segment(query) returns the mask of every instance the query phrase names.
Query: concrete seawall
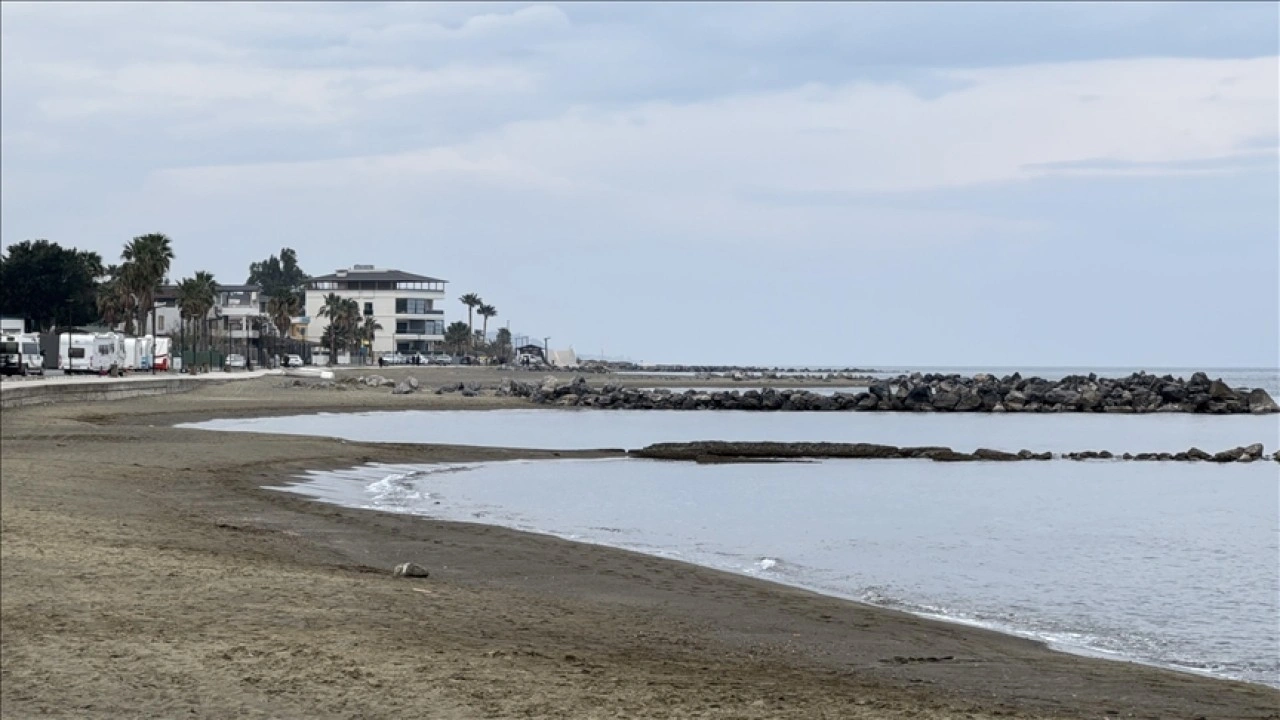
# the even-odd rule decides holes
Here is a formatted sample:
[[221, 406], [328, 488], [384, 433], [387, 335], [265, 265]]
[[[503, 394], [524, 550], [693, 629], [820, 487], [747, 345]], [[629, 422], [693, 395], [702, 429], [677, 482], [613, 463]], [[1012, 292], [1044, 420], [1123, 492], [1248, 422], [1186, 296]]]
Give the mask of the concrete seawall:
[[40, 404], [111, 401], [136, 397], [171, 394], [187, 392], [210, 383], [223, 383], [260, 377], [269, 374], [279, 374], [279, 370], [228, 374], [217, 373], [195, 376], [176, 375], [142, 376], [114, 379], [93, 377], [6, 382], [0, 389], [0, 410]]

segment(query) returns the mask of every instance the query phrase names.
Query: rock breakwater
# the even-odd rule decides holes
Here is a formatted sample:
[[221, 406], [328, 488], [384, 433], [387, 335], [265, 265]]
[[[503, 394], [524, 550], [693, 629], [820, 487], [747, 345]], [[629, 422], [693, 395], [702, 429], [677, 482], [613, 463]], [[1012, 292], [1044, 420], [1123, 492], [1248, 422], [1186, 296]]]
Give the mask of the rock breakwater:
[[1066, 377], [1055, 381], [1015, 374], [999, 378], [984, 373], [968, 377], [958, 375], [916, 374], [873, 382], [866, 393], [823, 395], [804, 390], [688, 391], [677, 393], [662, 389], [641, 390], [610, 384], [592, 387], [583, 376], [565, 383], [550, 376], [540, 383], [503, 382], [498, 394], [526, 397], [535, 404], [616, 409], [803, 411], [959, 412], [1003, 412], [1054, 413], [1065, 412], [1130, 413], [1176, 412], [1213, 414], [1280, 413], [1280, 407], [1264, 389], [1237, 389], [1198, 372], [1187, 379], [1138, 373], [1122, 378], [1100, 378], [1095, 375]]
[[[967, 453], [940, 446], [904, 447], [868, 443], [792, 442], [748, 442], [701, 441], [682, 443], [658, 443], [627, 453], [637, 458], [718, 463], [786, 461], [824, 459], [926, 459], [941, 462], [989, 461], [997, 462], [1067, 460], [1165, 461], [1233, 463], [1266, 460], [1263, 446], [1259, 443], [1211, 454], [1196, 448], [1177, 453], [1132, 453], [1117, 454], [1107, 451], [1088, 451], [1059, 454], [1021, 450], [1015, 453], [983, 448]], [[1280, 450], [1270, 457], [1280, 463]]]

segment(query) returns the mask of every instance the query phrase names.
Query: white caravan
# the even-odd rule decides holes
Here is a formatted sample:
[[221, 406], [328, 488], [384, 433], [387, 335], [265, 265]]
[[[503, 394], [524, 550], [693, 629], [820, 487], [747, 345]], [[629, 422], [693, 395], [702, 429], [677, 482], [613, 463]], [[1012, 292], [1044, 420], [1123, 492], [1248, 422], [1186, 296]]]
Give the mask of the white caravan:
[[171, 363], [171, 339], [168, 337], [154, 337], [154, 351], [152, 365], [157, 371], [169, 371]]
[[87, 333], [62, 333], [59, 337], [58, 369], [70, 374], [77, 373], [91, 372], [90, 361], [96, 351], [95, 344], [95, 335]]
[[151, 336], [143, 337], [123, 337], [124, 362], [120, 367], [130, 370], [149, 370], [151, 365], [154, 341]]
[[8, 375], [15, 374], [26, 375], [34, 373], [43, 375], [43, 357], [40, 350], [38, 335], [18, 333], [0, 336], [0, 373]]

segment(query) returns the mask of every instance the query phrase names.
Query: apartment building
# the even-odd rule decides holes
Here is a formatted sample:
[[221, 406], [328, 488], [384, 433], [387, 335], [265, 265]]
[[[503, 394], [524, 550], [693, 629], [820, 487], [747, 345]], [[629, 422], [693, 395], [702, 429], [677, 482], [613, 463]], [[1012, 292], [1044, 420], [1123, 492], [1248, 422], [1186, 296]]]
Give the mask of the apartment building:
[[330, 319], [318, 315], [326, 296], [331, 293], [357, 301], [362, 318], [373, 318], [384, 328], [376, 333], [370, 352], [374, 354], [391, 353], [434, 352], [443, 341], [445, 323], [443, 305], [446, 281], [392, 269], [383, 269], [368, 265], [356, 265], [351, 268], [336, 270], [333, 274], [313, 278], [307, 282], [304, 305], [305, 336], [308, 342], [320, 344]]

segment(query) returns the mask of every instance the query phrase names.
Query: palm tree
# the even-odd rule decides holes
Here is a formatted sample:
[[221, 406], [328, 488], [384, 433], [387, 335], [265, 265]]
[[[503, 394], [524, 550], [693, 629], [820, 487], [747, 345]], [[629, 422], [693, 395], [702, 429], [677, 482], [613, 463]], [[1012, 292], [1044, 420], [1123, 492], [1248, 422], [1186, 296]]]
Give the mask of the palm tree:
[[467, 344], [471, 338], [471, 334], [468, 327], [459, 321], [449, 325], [444, 334], [444, 341], [446, 345], [452, 348], [455, 353], [460, 352]]
[[336, 363], [337, 343], [341, 325], [347, 306], [347, 300], [331, 292], [323, 298], [323, 304], [317, 312], [317, 316], [330, 318], [328, 335], [330, 350], [329, 362], [330, 366]]
[[201, 321], [194, 328], [198, 347], [198, 339], [207, 332], [207, 315], [216, 303], [217, 285], [212, 274], [204, 271], [198, 271], [194, 277], [184, 279], [177, 285], [177, 302], [184, 329], [197, 320]]
[[268, 302], [267, 309], [272, 323], [281, 338], [288, 338], [293, 318], [301, 312], [302, 304], [298, 295], [292, 291], [286, 290], [272, 295]]
[[359, 328], [358, 335], [358, 339], [361, 344], [367, 343], [371, 354], [377, 331], [382, 330], [383, 326], [377, 322], [376, 318], [370, 316], [364, 318], [363, 325]]
[[[156, 324], [155, 320], [156, 310], [154, 300], [155, 294], [169, 270], [173, 255], [171, 240], [163, 234], [153, 233], [136, 237], [123, 249], [122, 258], [125, 262], [125, 283], [136, 299], [140, 325], [145, 333], [147, 312], [151, 314], [151, 331], [154, 336]], [[156, 372], [153, 362], [152, 373]]]
[[124, 275], [126, 284], [136, 299], [139, 313], [139, 326], [145, 331], [147, 313], [151, 314], [151, 328], [154, 333], [155, 319], [154, 295], [169, 270], [173, 255], [171, 239], [162, 234], [154, 233], [136, 237], [124, 247], [122, 258], [125, 262]]
[[134, 299], [123, 281], [121, 266], [112, 265], [105, 269], [106, 280], [100, 283], [97, 289], [96, 304], [102, 322], [112, 328], [123, 322], [125, 326], [125, 334], [133, 335], [133, 323]]
[[471, 335], [473, 332], [472, 311], [477, 307], [483, 304], [482, 300], [476, 293], [469, 293], [460, 297], [460, 302], [468, 307], [468, 345], [471, 341]]
[[482, 337], [484, 342], [488, 343], [487, 332], [487, 321], [498, 314], [496, 309], [494, 306], [487, 304], [481, 304], [476, 312], [484, 318], [483, 324]]

